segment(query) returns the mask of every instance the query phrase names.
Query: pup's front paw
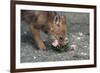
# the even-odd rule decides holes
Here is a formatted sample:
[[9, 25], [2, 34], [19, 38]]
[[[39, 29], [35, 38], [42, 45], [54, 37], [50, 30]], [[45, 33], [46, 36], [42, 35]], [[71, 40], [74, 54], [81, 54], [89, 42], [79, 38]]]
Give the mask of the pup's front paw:
[[39, 50], [44, 51], [48, 51], [48, 49], [46, 48], [42, 48]]

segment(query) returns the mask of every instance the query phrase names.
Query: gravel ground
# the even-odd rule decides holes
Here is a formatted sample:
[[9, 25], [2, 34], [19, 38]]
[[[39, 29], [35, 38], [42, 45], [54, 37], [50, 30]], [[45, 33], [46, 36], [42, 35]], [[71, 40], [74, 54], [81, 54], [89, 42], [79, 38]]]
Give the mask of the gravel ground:
[[[56, 51], [51, 48], [48, 48], [48, 51], [42, 51], [38, 50], [34, 40], [33, 40], [31, 32], [30, 33], [28, 28], [26, 27], [28, 27], [23, 21], [21, 24], [21, 52], [20, 50], [21, 56], [21, 63], [30, 62], [41, 62], [56, 61], [60, 61], [75, 60], [85, 60], [89, 59], [89, 14], [87, 13], [65, 13], [65, 14], [67, 17], [68, 26], [68, 30], [69, 42], [70, 40], [69, 45], [69, 47], [67, 51], [60, 52]], [[45, 36], [44, 40], [46, 37], [46, 35], [42, 33], [41, 32], [42, 36]], [[74, 46], [74, 50], [70, 49]], [[47, 43], [47, 42], [48, 41], [44, 42]]]

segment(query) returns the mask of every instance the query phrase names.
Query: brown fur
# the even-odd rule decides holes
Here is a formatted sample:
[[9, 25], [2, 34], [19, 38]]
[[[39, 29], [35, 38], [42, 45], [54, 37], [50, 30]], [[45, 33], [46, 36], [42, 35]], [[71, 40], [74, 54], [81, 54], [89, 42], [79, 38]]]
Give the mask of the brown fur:
[[54, 38], [60, 41], [61, 43], [61, 45], [64, 40], [66, 36], [67, 30], [66, 31], [65, 17], [61, 15], [59, 15], [55, 12], [45, 11], [31, 11], [27, 10], [29, 11], [23, 10], [21, 12], [22, 17], [21, 15], [22, 20], [26, 21], [29, 25], [31, 30], [34, 35], [34, 37], [36, 41], [39, 48], [39, 49], [43, 50], [46, 49], [45, 44], [44, 45], [43, 40], [40, 36], [40, 29], [46, 33], [51, 36], [52, 36], [56, 37]]

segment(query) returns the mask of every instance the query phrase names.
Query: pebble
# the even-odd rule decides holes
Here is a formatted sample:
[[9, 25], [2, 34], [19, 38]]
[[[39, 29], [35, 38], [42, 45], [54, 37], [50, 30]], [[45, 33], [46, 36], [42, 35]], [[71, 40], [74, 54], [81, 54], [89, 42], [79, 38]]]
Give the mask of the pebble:
[[87, 46], [83, 46], [86, 48], [87, 48]]
[[75, 50], [76, 49], [76, 45], [74, 44], [71, 45], [71, 50]]
[[81, 32], [78, 33], [80, 34], [78, 35], [83, 36], [83, 33]]
[[33, 58], [36, 59], [35, 55]]
[[79, 40], [82, 38], [78, 37], [76, 38]]
[[87, 54], [88, 53], [81, 52], [81, 56], [82, 55], [86, 56]]
[[27, 32], [24, 32], [24, 34], [27, 34]]

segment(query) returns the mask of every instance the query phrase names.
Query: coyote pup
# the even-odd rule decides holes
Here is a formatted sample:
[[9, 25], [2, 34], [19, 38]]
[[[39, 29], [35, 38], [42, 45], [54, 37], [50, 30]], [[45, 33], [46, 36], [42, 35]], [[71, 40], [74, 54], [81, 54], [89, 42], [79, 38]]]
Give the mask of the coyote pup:
[[26, 10], [22, 10], [21, 13], [21, 19], [27, 23], [30, 27], [31, 31], [34, 35], [34, 39], [36, 40], [37, 45], [40, 50], [46, 50], [46, 47], [44, 43], [42, 38], [40, 36], [40, 30], [41, 30], [47, 34], [49, 35], [50, 39], [52, 45], [56, 47], [59, 46], [61, 46], [67, 43], [64, 42], [68, 41], [68, 38], [66, 34], [67, 34], [67, 30], [66, 19], [64, 15], [57, 14], [57, 12], [51, 11], [38, 11]]

